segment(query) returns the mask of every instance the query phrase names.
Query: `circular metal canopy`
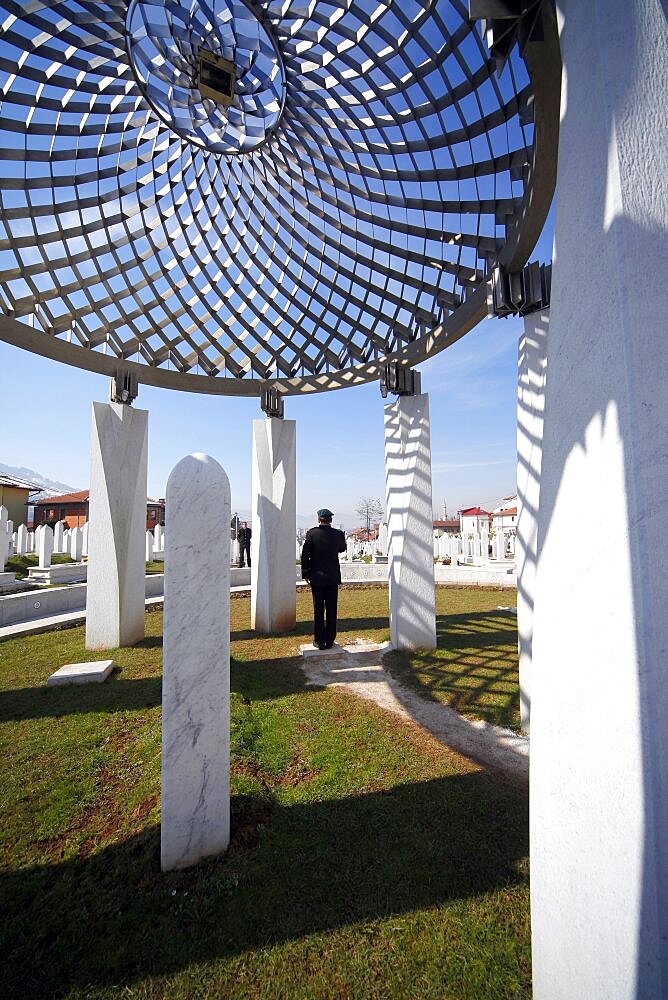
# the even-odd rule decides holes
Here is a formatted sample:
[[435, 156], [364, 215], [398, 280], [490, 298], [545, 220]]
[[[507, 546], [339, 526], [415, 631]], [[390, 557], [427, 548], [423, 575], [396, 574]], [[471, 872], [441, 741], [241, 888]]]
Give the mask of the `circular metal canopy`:
[[532, 39], [520, 22], [511, 27], [524, 46], [506, 45], [502, 69], [460, 0], [233, 0], [64, 0], [23, 4], [0, 0], [0, 128], [5, 155], [0, 168], [0, 338], [58, 360], [111, 375], [121, 365], [146, 383], [204, 392], [259, 395], [268, 380], [284, 394], [335, 388], [375, 378], [386, 358], [416, 363], [458, 339], [485, 315], [486, 277], [494, 262], [515, 270], [526, 261], [543, 224], [554, 185], [559, 81], [558, 48], [550, 4], [533, 3]]

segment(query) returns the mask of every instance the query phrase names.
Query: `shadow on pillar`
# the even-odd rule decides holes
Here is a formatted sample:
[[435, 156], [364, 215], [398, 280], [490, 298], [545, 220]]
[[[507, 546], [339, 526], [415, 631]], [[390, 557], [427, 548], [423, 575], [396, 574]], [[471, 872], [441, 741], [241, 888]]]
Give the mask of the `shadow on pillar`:
[[668, 522], [667, 272], [666, 109], [668, 32], [659, 0], [635, 4], [565, 1], [561, 44], [566, 68], [561, 132], [539, 518], [532, 693], [532, 909], [535, 998], [585, 996], [591, 1000], [668, 997], [668, 613], [666, 526]]
[[436, 644], [435, 595], [433, 551], [433, 525], [428, 397], [425, 393], [415, 396], [400, 396], [384, 408], [386, 481], [388, 537], [388, 568], [391, 640], [396, 649], [434, 649]]

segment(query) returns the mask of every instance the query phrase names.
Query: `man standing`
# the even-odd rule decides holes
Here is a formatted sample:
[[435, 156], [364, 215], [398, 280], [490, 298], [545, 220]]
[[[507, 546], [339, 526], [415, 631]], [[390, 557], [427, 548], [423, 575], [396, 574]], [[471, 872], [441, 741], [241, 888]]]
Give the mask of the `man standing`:
[[248, 522], [243, 521], [238, 533], [239, 551], [239, 568], [244, 567], [244, 557], [246, 554], [248, 566], [251, 567], [251, 555], [250, 550], [251, 544], [252, 530], [248, 526]]
[[307, 532], [301, 555], [302, 577], [311, 585], [314, 613], [314, 645], [320, 649], [328, 649], [332, 647], [336, 638], [338, 589], [341, 579], [340, 567], [338, 554], [347, 550], [344, 532], [331, 527], [333, 515], [326, 507], [317, 512], [318, 525]]

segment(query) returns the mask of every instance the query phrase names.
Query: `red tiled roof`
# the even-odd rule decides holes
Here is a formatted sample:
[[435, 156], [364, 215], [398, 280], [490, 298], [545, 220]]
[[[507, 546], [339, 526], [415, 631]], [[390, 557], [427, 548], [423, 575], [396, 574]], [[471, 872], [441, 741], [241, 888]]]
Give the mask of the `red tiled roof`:
[[[84, 503], [89, 501], [89, 490], [84, 490], [62, 495], [47, 497], [35, 502], [34, 506], [48, 506], [71, 503]], [[154, 500], [147, 497], [147, 505], [164, 507], [165, 503], [164, 500]]]
[[433, 526], [434, 528], [459, 526], [459, 518], [452, 518], [454, 519], [436, 520], [433, 521]]
[[85, 490], [62, 495], [47, 497], [36, 502], [33, 506], [49, 506], [67, 503], [80, 503], [87, 502], [89, 498], [89, 491]]
[[479, 507], [472, 507], [470, 508], [462, 509], [459, 513], [465, 516], [482, 515], [489, 516], [489, 512], [484, 510]]
[[517, 507], [512, 508], [508, 508], [501, 511], [498, 511], [492, 514], [493, 518], [503, 517], [507, 515], [517, 515]]

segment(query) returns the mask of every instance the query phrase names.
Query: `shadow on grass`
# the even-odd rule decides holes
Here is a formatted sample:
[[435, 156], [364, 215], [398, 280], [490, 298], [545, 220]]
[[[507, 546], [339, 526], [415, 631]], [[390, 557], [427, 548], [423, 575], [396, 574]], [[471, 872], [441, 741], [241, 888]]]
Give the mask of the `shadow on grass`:
[[36, 997], [97, 988], [122, 988], [150, 976], [174, 974], [197, 963], [210, 962], [353, 924], [464, 900], [524, 882], [520, 861], [526, 856], [528, 844], [525, 796], [481, 772], [400, 786], [388, 792], [284, 807], [241, 796], [232, 800], [233, 838], [229, 856], [181, 873], [159, 874], [159, 830], [157, 826], [87, 857], [0, 874], [0, 895], [3, 905], [2, 951], [6, 956], [3, 986], [8, 995]]
[[432, 652], [393, 652], [385, 655], [384, 662], [393, 676], [429, 700], [445, 702], [460, 713], [470, 713], [490, 723], [513, 728], [519, 727], [519, 695], [516, 617], [503, 612], [482, 611], [460, 615], [438, 616], [437, 621], [437, 650]]
[[[121, 712], [151, 708], [162, 704], [162, 678], [158, 677], [131, 679], [115, 673], [106, 682], [99, 684], [24, 688], [0, 692], [0, 723], [39, 718], [51, 718], [96, 712]], [[230, 683], [231, 690], [251, 702], [281, 697], [306, 690], [306, 679], [300, 667], [300, 657], [285, 657], [273, 659], [245, 662], [231, 659]], [[136, 645], [159, 644], [148, 639]]]
[[25, 688], [0, 692], [0, 723], [37, 718], [56, 718], [68, 715], [96, 712], [112, 712], [147, 709], [161, 703], [161, 678], [124, 679], [112, 676], [107, 682], [99, 684]]
[[[389, 617], [383, 617], [372, 617], [338, 618], [337, 627], [339, 633], [358, 630], [389, 629]], [[281, 636], [297, 637], [302, 636], [313, 638], [313, 620], [297, 621], [294, 628], [284, 633], [280, 633]], [[262, 635], [251, 629], [246, 629], [231, 632], [231, 641], [241, 641], [262, 639]]]

